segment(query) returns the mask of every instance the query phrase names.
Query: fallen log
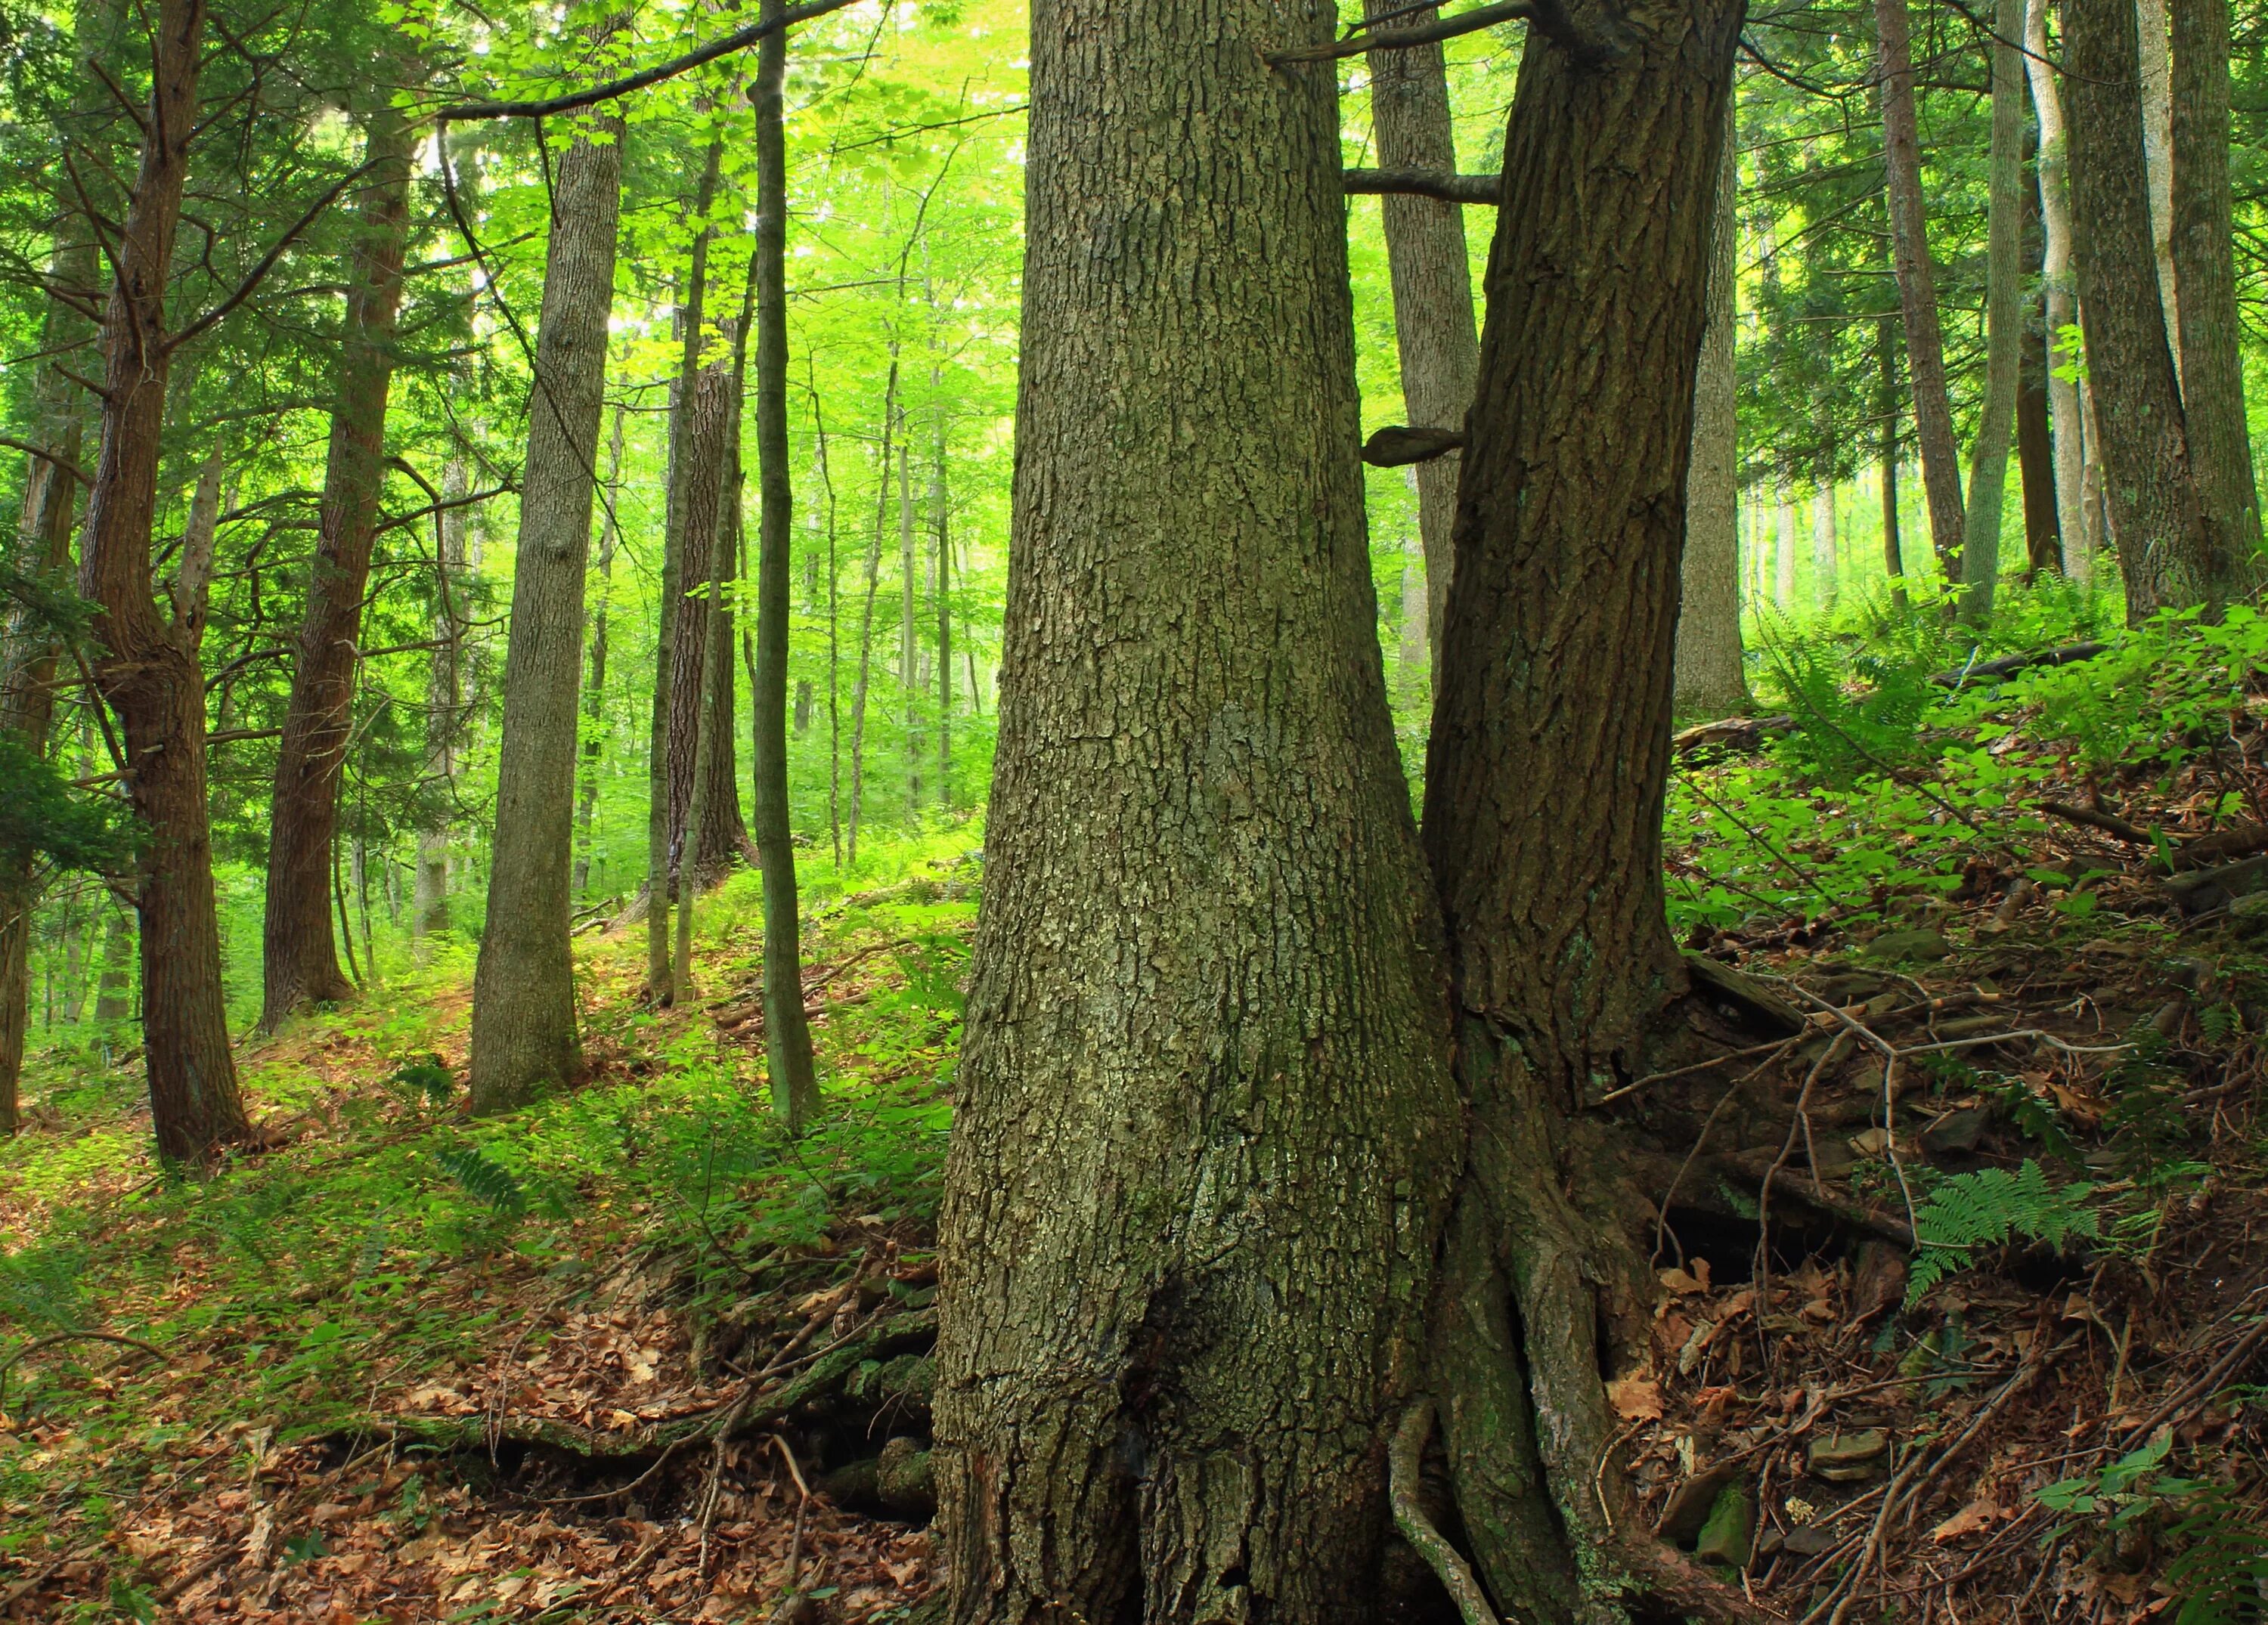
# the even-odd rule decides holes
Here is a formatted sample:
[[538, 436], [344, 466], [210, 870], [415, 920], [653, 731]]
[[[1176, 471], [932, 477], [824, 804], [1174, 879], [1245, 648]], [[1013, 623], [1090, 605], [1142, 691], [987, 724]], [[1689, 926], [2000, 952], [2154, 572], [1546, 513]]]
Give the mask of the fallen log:
[[2001, 680], [2036, 668], [2052, 667], [2089, 660], [2112, 647], [2107, 643], [2084, 642], [2042, 651], [2028, 651], [1933, 674], [1931, 680], [1940, 686], [1956, 690], [1968, 686]]

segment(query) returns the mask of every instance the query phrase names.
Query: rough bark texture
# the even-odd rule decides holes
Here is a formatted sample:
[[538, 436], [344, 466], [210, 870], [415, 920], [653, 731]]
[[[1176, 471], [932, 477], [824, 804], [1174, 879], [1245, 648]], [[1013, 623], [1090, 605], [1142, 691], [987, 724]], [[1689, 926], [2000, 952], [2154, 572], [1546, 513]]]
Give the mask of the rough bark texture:
[[[1690, 1613], [1706, 1587], [1645, 1543], [1611, 1445], [1620, 1431], [1600, 1378], [1625, 1357], [1652, 1286], [1618, 1229], [1581, 1205], [1597, 1199], [1575, 1113], [1634, 1059], [1643, 1028], [1683, 982], [1661, 892], [1660, 822], [1668, 764], [1675, 632], [1697, 356], [1705, 333], [1711, 224], [1742, 7], [1737, 0], [1634, 8], [1614, 33], [1580, 32], [1569, 18], [1538, 22], [1523, 59], [1505, 146], [1506, 187], [1490, 262], [1488, 312], [1460, 496], [1455, 567], [1425, 782], [1425, 842], [1447, 917], [1460, 1081], [1470, 1106], [1471, 1159], [1449, 1243], [1437, 1362], [1460, 1510], [1497, 1602], [1518, 1619], [1598, 1618], [1620, 1570]], [[1580, 1553], [1585, 1600], [1576, 1602], [1570, 1549]], [[1526, 1399], [1537, 1419], [1532, 1440], [1515, 1423]]]
[[[467, 509], [454, 506], [439, 516], [437, 529], [435, 606], [431, 631], [435, 644], [429, 668], [425, 724], [426, 754], [422, 779], [428, 812], [418, 832], [412, 930], [420, 942], [449, 929], [448, 879], [457, 746], [463, 731], [464, 704], [463, 643], [468, 619]], [[468, 471], [462, 458], [452, 460], [444, 474], [444, 500], [460, 499], [469, 492]]]
[[1386, 1510], [1385, 1448], [1406, 1390], [1455, 1136], [1429, 907], [1387, 707], [1363, 512], [1334, 78], [1328, 66], [1271, 71], [1263, 53], [1331, 38], [1329, 4], [1195, 0], [1170, 6], [1042, 0], [1034, 7], [1022, 364], [999, 744], [958, 1114], [947, 1168], [936, 1460], [956, 1622], [1368, 1621]]
[[[784, 96], [786, 59], [785, 34], [775, 33], [760, 45], [755, 87], [757, 223], [752, 276], [756, 278], [756, 440], [759, 466], [759, 519], [755, 666], [752, 681], [754, 807], [763, 895], [762, 974], [767, 1049], [773, 1107], [795, 1133], [817, 1113], [820, 1104], [801, 979], [799, 897], [789, 802], [786, 710], [792, 565], [792, 501], [787, 409], [788, 325], [784, 266], [787, 202]], [[776, 13], [782, 0], [764, 0], [763, 16]], [[941, 562], [945, 546], [941, 506], [938, 515]]]
[[713, 700], [706, 681], [712, 630], [719, 621], [712, 596], [696, 589], [714, 576], [736, 577], [734, 529], [727, 513], [727, 479], [739, 420], [733, 364], [728, 356], [703, 369], [696, 380], [679, 445], [686, 472], [676, 498], [682, 505], [680, 577], [685, 586], [675, 600], [666, 746], [668, 838], [680, 898], [685, 896], [681, 871], [689, 852], [696, 883], [710, 883], [738, 857], [744, 840], [735, 777], [732, 686], [724, 690], [705, 779], [700, 783], [703, 817], [696, 838], [689, 834], [696, 797], [696, 761], [703, 711]]
[[1675, 709], [1680, 715], [1700, 718], [1741, 715], [1748, 706], [1740, 623], [1737, 460], [1736, 295], [1738, 150], [1728, 126], [1717, 185], [1717, 207], [1712, 230], [1707, 321], [1697, 369], [1695, 418], [1687, 491], [1686, 531], [1681, 570], [1682, 598], [1675, 641]]
[[572, 1076], [580, 1062], [570, 938], [571, 828], [584, 599], [616, 243], [622, 122], [604, 115], [591, 118], [558, 166], [533, 387], [504, 678], [504, 716], [487, 915], [475, 981], [469, 1079], [475, 1111], [504, 1110]]
[[2179, 389], [2157, 290], [2151, 239], [2137, 54], [2137, 22], [2132, 0], [2066, 0], [2074, 246], [2092, 393], [2105, 420], [2100, 439], [2106, 501], [2126, 592], [2129, 622], [2138, 624], [2156, 610], [2218, 603], [2212, 548], [2190, 466]]
[[2043, 571], [2060, 573], [2064, 568], [2048, 385], [2048, 354], [2044, 333], [2039, 323], [2041, 305], [2035, 302], [2025, 324], [2016, 418], [2016, 437], [2023, 504], [2028, 581]]
[[719, 178], [722, 143], [712, 140], [696, 191], [694, 213], [702, 223], [695, 231], [677, 310], [681, 350], [679, 371], [671, 393], [662, 568], [660, 574], [648, 755], [647, 996], [659, 1005], [673, 1000], [669, 914], [677, 873], [675, 841], [681, 826], [682, 802], [673, 817], [672, 765], [676, 757], [674, 700], [679, 669], [675, 643], [681, 620], [679, 608], [688, 575], [684, 557], [685, 491], [689, 472], [686, 442], [700, 369], [707, 256], [712, 230], [707, 221]]
[[2084, 498], [2085, 440], [2076, 369], [2080, 357], [2065, 338], [2077, 320], [2073, 275], [2067, 143], [2059, 89], [2046, 33], [2046, 0], [2028, 0], [2025, 25], [2025, 64], [2038, 128], [2037, 182], [2043, 239], [2041, 276], [2048, 361], [2047, 393], [2053, 450], [2058, 518], [2063, 533], [2066, 564], [2074, 580], [2091, 579], [2095, 546]]
[[1906, 0], [1874, 0], [1889, 199], [1896, 272], [1906, 347], [1907, 370], [1933, 545], [1948, 581], [1960, 580], [1959, 552], [1964, 524], [1958, 452], [1950, 408], [1939, 310], [1927, 238], [1927, 213], [1921, 188], [1919, 144]]
[[153, 71], [140, 165], [118, 242], [103, 334], [104, 378], [101, 440], [85, 526], [79, 592], [99, 607], [91, 629], [103, 652], [93, 667], [98, 685], [120, 721], [131, 804], [145, 829], [136, 867], [147, 1069], [158, 1150], [169, 1160], [201, 1165], [249, 1136], [225, 1023], [207, 809], [204, 688], [193, 636], [161, 614], [151, 587], [151, 540], [171, 349], [166, 341], [166, 278], [176, 234], [197, 107], [197, 80], [204, 26], [204, 0], [160, 0], [151, 40]]
[[1881, 419], [1881, 433], [1877, 453], [1884, 566], [1887, 577], [1898, 584], [1893, 589], [1894, 602], [1902, 609], [1907, 603], [1899, 513], [1898, 477], [1900, 390], [1898, 380], [1897, 321], [1886, 316], [1877, 321], [1876, 347], [1878, 380], [1877, 406]]
[[270, 1029], [309, 1004], [347, 998], [353, 989], [337, 963], [330, 892], [340, 787], [351, 731], [362, 619], [384, 475], [383, 445], [407, 234], [413, 133], [401, 112], [384, 101], [369, 116], [365, 158], [373, 166], [360, 195], [318, 532], [280, 742], [271, 804], [263, 934], [263, 1029]]
[[2007, 466], [2015, 420], [2021, 362], [2024, 86], [2019, 45], [2024, 25], [2025, 0], [1997, 0], [1992, 62], [1991, 130], [1988, 164], [1987, 353], [1984, 393], [1973, 445], [1964, 526], [1962, 616], [1975, 625], [1990, 618], [1997, 580]]
[[2215, 570], [2235, 593], [2250, 590], [2261, 577], [2262, 523], [2249, 439], [2239, 342], [2242, 327], [2235, 284], [2230, 178], [2230, 13], [2228, 0], [2172, 0], [2172, 259], [2178, 292], [2180, 375], [2190, 455], [2210, 534], [2220, 555]]
[[[1468, 254], [1461, 203], [1407, 193], [1385, 195], [1381, 202], [1406, 423], [1414, 426], [1461, 429], [1476, 386], [1477, 352]], [[1443, 47], [1438, 41], [1418, 47], [1368, 52], [1373, 124], [1380, 162], [1385, 169], [1455, 174], [1456, 156]], [[1436, 649], [1451, 576], [1450, 535], [1455, 504], [1460, 456], [1454, 452], [1417, 466], [1420, 538], [1426, 562], [1429, 644]], [[1366, 15], [1395, 12], [1398, 27], [1423, 25], [1440, 15], [1433, 8], [1410, 13], [1395, 0], [1365, 0]]]

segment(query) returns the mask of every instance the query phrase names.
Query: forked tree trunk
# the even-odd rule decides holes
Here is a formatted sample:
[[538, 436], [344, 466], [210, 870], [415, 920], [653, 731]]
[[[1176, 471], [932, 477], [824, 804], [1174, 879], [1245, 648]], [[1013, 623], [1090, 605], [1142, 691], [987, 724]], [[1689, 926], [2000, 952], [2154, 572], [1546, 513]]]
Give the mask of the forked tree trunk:
[[2157, 289], [2152, 242], [2137, 51], [2137, 24], [2133, 0], [2066, 0], [2073, 227], [2090, 387], [2105, 420], [2100, 439], [2107, 504], [2132, 625], [2159, 610], [2220, 603], [2222, 587], [2190, 464], [2180, 393]]
[[383, 99], [369, 117], [365, 157], [372, 167], [360, 202], [318, 532], [284, 720], [271, 802], [263, 935], [263, 1029], [272, 1031], [286, 1018], [313, 1004], [346, 999], [354, 990], [338, 965], [332, 923], [331, 878], [341, 784], [350, 734], [363, 614], [384, 474], [384, 439], [406, 239], [414, 131], [401, 111]]
[[1679, 714], [1698, 718], [1738, 716], [1749, 707], [1740, 621], [1737, 461], [1737, 381], [1734, 354], [1738, 264], [1738, 153], [1730, 122], [1716, 183], [1706, 323], [1696, 373], [1696, 403], [1681, 570], [1682, 594], [1675, 642], [1675, 708]]
[[2077, 321], [2073, 254], [2067, 136], [2055, 66], [2049, 55], [2045, 0], [2027, 0], [2024, 62], [2038, 126], [2037, 182], [2043, 238], [2041, 275], [2048, 362], [2047, 393], [2052, 438], [2058, 525], [2063, 535], [2066, 565], [2074, 581], [2091, 580], [2095, 545], [2085, 496], [2086, 441], [2076, 371], [2080, 357], [2066, 336]]
[[487, 913], [475, 981], [469, 1075], [473, 1109], [484, 1114], [510, 1108], [575, 1074], [580, 1057], [570, 938], [570, 871], [583, 611], [615, 254], [622, 121], [610, 115], [594, 115], [560, 162], [556, 180], [522, 482]]
[[[448, 889], [457, 747], [463, 732], [463, 643], [467, 621], [467, 509], [455, 506], [445, 509], [438, 522], [434, 610], [431, 632], [435, 645], [430, 661], [425, 718], [425, 753], [422, 784], [427, 811], [418, 830], [412, 908], [412, 935], [421, 945], [450, 927]], [[444, 502], [457, 503], [469, 493], [468, 471], [462, 457], [452, 459], [443, 476]]]
[[2188, 445], [2199, 496], [2218, 558], [2215, 570], [2233, 596], [2251, 590], [2261, 577], [2262, 522], [2248, 433], [2240, 340], [2242, 327], [2235, 281], [2230, 177], [2230, 10], [2227, 0], [2172, 0], [2172, 260], [2178, 292], [2178, 353]]
[[1717, 185], [1740, 0], [1696, 0], [1668, 11], [1583, 11], [1532, 28], [1510, 117], [1480, 371], [1460, 496], [1455, 567], [1425, 780], [1425, 841], [1447, 920], [1459, 1079], [1471, 1114], [1470, 1158], [1444, 1260], [1432, 1386], [1447, 1400], [1449, 1463], [1465, 1529], [1501, 1611], [1525, 1621], [1593, 1617], [1624, 1573], [1683, 1613], [1737, 1614], [1742, 1606], [1649, 1541], [1613, 1450], [1624, 1433], [1601, 1383], [1642, 1351], [1654, 1292], [1578, 1116], [1622, 1067], [1637, 1073], [1648, 1026], [1684, 980], [1666, 918], [1660, 847], [1695, 362], [1705, 330], [1712, 211], [1689, 206]]
[[1132, 6], [1105, 0], [1042, 0], [1033, 9], [1023, 346], [998, 769], [945, 1212], [937, 1427], [943, 1548], [957, 1625], [1039, 1621], [1364, 1621], [1373, 1617], [1388, 1438], [1411, 1380], [1432, 1254], [1455, 1143], [1430, 910], [1387, 708], [1363, 511], [1335, 77], [1329, 66], [1273, 70], [1263, 54], [1331, 39], [1331, 8], [1242, 0]]
[[1997, 585], [2007, 465], [2015, 422], [2022, 352], [2022, 269], [2024, 85], [2019, 41], [2023, 31], [2025, 0], [1997, 0], [1992, 62], [1991, 130], [1988, 164], [1987, 349], [1984, 390], [1972, 452], [1963, 540], [1962, 617], [1974, 626], [1990, 620]]
[[[754, 806], [763, 898], [762, 974], [767, 1052], [773, 1107], [794, 1135], [816, 1115], [820, 1104], [801, 979], [799, 897], [788, 796], [785, 702], [791, 622], [792, 518], [786, 392], [788, 336], [784, 268], [787, 199], [784, 116], [786, 47], [784, 31], [768, 37], [760, 46], [755, 88], [757, 225], [752, 276], [756, 281], [756, 439], [759, 467], [759, 522], [755, 669], [752, 680]], [[776, 15], [782, 0], [765, 0], [762, 16]]]
[[[1381, 199], [1406, 421], [1412, 425], [1461, 429], [1474, 393], [1478, 357], [1462, 204], [1399, 192]], [[1368, 52], [1372, 119], [1381, 166], [1454, 175], [1457, 162], [1443, 46], [1439, 43]], [[1451, 540], [1460, 459], [1454, 452], [1414, 467], [1426, 584], [1428, 650], [1437, 650], [1452, 568]], [[1396, 29], [1421, 26], [1440, 15], [1434, 7], [1411, 11], [1398, 0], [1365, 0], [1366, 15], [1393, 14]]]
[[1874, 0], [1889, 200], [1896, 273], [1905, 339], [1907, 367], [1933, 542], [1948, 583], [1962, 580], [1959, 555], [1964, 525], [1958, 451], [1950, 408], [1942, 339], [1927, 232], [1927, 214], [1921, 188], [1919, 143], [1906, 0]]
[[78, 590], [99, 607], [91, 629], [103, 651], [94, 666], [97, 683], [120, 721], [131, 805], [144, 830], [136, 867], [147, 1070], [158, 1150], [171, 1162], [200, 1165], [249, 1136], [226, 1027], [207, 807], [204, 689], [193, 632], [161, 614], [151, 589], [151, 540], [171, 347], [166, 337], [165, 294], [195, 129], [205, 9], [203, 0], [159, 0], [151, 41], [153, 72], [140, 165], [116, 244], [114, 282], [104, 319], [102, 436], [85, 526]]

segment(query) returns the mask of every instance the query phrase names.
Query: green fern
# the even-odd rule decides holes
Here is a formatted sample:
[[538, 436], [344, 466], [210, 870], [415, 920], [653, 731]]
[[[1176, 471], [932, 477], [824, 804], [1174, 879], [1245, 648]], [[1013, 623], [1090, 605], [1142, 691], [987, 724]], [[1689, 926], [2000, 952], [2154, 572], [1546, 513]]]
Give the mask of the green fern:
[[2036, 1162], [2028, 1158], [2016, 1173], [1990, 1168], [1944, 1180], [1916, 1214], [1918, 1253], [1911, 1271], [1906, 1306], [1912, 1307], [1941, 1279], [1966, 1267], [1975, 1250], [2022, 1238], [2058, 1246], [2073, 1236], [2098, 1237], [2098, 1217], [2085, 1202], [2094, 1188], [2090, 1184], [2051, 1185]]
[[437, 1054], [429, 1054], [406, 1061], [387, 1080], [389, 1086], [406, 1099], [415, 1101], [422, 1099], [425, 1103], [437, 1107], [447, 1106], [453, 1095], [454, 1081], [443, 1057]]
[[443, 1151], [437, 1155], [437, 1161], [461, 1189], [498, 1212], [515, 1216], [526, 1210], [526, 1194], [517, 1177], [474, 1145]]

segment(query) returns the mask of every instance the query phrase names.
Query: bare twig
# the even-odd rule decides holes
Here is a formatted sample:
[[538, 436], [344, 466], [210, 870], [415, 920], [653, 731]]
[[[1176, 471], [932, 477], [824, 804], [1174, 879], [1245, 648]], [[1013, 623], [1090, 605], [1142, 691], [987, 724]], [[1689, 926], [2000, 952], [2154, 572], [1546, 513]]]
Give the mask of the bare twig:
[[14, 1366], [26, 1358], [48, 1348], [78, 1341], [100, 1341], [139, 1350], [162, 1362], [171, 1360], [166, 1351], [144, 1341], [131, 1336], [93, 1330], [76, 1330], [55, 1334], [35, 1339], [19, 1348], [4, 1360], [0, 1360], [0, 1411], [4, 1411], [8, 1375]]

